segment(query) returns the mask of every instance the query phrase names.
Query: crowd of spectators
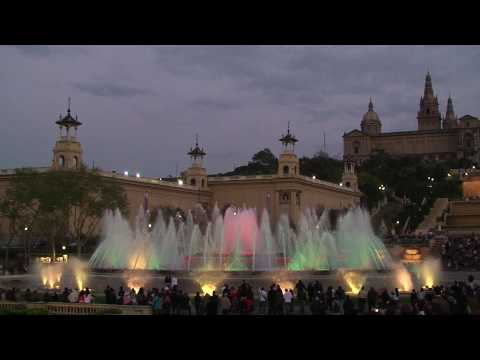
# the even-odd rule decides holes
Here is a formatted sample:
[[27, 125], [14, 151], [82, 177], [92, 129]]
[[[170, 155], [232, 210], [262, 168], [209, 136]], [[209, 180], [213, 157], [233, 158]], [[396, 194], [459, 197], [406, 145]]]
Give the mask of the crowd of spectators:
[[443, 269], [450, 271], [480, 271], [480, 236], [473, 234], [466, 236], [449, 236], [447, 241], [442, 246], [441, 253], [442, 265]]
[[[237, 314], [274, 315], [357, 315], [361, 314], [382, 315], [429, 315], [452, 314], [469, 314], [473, 312], [472, 305], [480, 303], [480, 287], [470, 275], [466, 282], [455, 282], [450, 286], [442, 285], [414, 290], [409, 294], [400, 294], [399, 289], [389, 290], [362, 287], [359, 293], [354, 296], [348, 295], [341, 286], [336, 288], [329, 286], [325, 289], [319, 281], [310, 282], [306, 286], [300, 279], [292, 289], [282, 289], [279, 284], [273, 284], [267, 289], [262, 287], [255, 292], [251, 285], [244, 281], [237, 287], [224, 284], [216, 293], [201, 295], [198, 291], [192, 298], [177, 285], [166, 282], [162, 288], [143, 289], [136, 290], [120, 287], [117, 291], [108, 285], [104, 291], [106, 304], [151, 306], [155, 315], [233, 315]], [[61, 293], [47, 291], [43, 295], [28, 289], [22, 292], [14, 288], [7, 290], [0, 289], [0, 300], [12, 301], [94, 303], [93, 292], [88, 289], [81, 291], [66, 289]]]

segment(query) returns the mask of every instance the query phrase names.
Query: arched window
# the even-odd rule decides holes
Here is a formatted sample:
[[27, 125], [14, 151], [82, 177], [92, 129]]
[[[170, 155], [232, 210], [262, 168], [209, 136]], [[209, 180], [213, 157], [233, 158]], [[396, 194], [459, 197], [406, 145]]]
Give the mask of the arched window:
[[350, 182], [346, 182], [345, 185], [346, 187], [350, 188], [351, 185]]
[[283, 174], [286, 175], [289, 173], [289, 168], [286, 164], [283, 168]]
[[76, 170], [78, 167], [78, 157], [76, 156], [74, 156], [73, 161], [73, 166]]
[[204, 187], [205, 187], [205, 181], [203, 178], [201, 181], [201, 186]]
[[59, 159], [59, 163], [60, 167], [64, 167], [65, 165], [65, 159], [63, 155], [60, 155]]
[[196, 185], [196, 181], [193, 177], [193, 180], [192, 178], [190, 182], [191, 186], [195, 186]]
[[284, 193], [282, 197], [283, 202], [284, 201], [288, 201], [289, 200], [289, 196], [288, 193]]
[[296, 176], [297, 172], [297, 168], [295, 165], [294, 169], [294, 173]]

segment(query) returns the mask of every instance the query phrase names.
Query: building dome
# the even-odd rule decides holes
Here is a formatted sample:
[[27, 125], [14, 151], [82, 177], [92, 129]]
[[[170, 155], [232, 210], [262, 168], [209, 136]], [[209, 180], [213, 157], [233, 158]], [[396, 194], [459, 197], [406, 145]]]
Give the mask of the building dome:
[[381, 132], [381, 123], [378, 115], [373, 109], [373, 104], [371, 99], [370, 99], [368, 111], [364, 114], [361, 124], [362, 131], [368, 134], [377, 134]]

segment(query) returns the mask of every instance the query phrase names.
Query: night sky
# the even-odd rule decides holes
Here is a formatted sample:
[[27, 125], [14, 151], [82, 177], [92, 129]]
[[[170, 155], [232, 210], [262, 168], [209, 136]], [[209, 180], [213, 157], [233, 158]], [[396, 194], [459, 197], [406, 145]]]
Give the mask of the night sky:
[[148, 176], [166, 176], [186, 168], [190, 161], [186, 153], [193, 144], [196, 132], [207, 153], [205, 164], [209, 173], [226, 172], [249, 161], [256, 151], [268, 146], [276, 155], [281, 150], [278, 140], [290, 120], [293, 131], [300, 141], [297, 146], [297, 154], [310, 156], [323, 147], [323, 132], [326, 132], [327, 151], [334, 157], [342, 157], [342, 133], [359, 127], [371, 96], [385, 131], [414, 130], [417, 126], [416, 114], [427, 70], [431, 72], [435, 92], [439, 100], [441, 112], [445, 114], [447, 97], [451, 92], [457, 117], [467, 114], [479, 116], [480, 46], [17, 46], [0, 46], [0, 111], [1, 117], [0, 168], [12, 168], [24, 166], [47, 166], [51, 164], [53, 146], [59, 131], [54, 122], [66, 112], [67, 98], [71, 97], [72, 111], [83, 124], [78, 131], [84, 150], [84, 162], [109, 170], [140, 172]]

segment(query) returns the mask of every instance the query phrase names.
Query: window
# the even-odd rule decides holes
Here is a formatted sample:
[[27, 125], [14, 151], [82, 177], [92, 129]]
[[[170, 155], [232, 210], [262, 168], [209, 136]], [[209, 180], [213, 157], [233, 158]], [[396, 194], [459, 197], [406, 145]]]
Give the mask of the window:
[[286, 202], [289, 200], [289, 196], [288, 193], [284, 193], [282, 196], [282, 200]]
[[74, 156], [73, 161], [73, 166], [75, 169], [78, 168], [78, 160], [77, 156]]
[[205, 181], [203, 178], [201, 181], [201, 186], [204, 187], [205, 187]]
[[294, 173], [296, 176], [297, 172], [297, 168], [295, 165], [294, 169]]
[[63, 155], [60, 155], [59, 159], [59, 163], [60, 167], [64, 167], [65, 165], [65, 159]]
[[289, 173], [289, 168], [286, 164], [283, 168], [283, 174], [286, 175]]
[[353, 145], [354, 147], [354, 153], [356, 154], [360, 153], [359, 152], [360, 143], [357, 141], [355, 141]]
[[196, 184], [196, 180], [195, 179], [191, 179], [190, 184], [192, 185], [190, 186], [195, 186]]
[[426, 112], [426, 114], [429, 114], [430, 113], [430, 109], [427, 109]]
[[351, 185], [350, 182], [346, 182], [345, 185], [346, 187], [350, 188]]

